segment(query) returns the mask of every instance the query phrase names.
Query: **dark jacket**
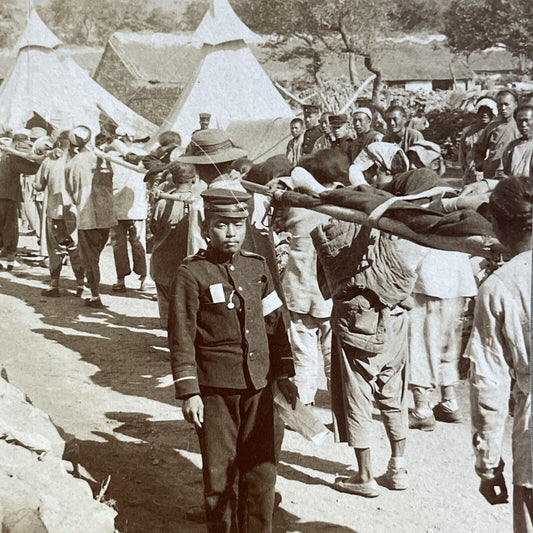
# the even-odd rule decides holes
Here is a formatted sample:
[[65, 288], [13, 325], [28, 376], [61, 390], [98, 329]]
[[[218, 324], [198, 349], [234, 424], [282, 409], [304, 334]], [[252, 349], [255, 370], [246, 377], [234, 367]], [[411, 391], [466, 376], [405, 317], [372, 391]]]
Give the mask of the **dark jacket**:
[[0, 152], [0, 199], [4, 199], [19, 202], [22, 200], [22, 196], [20, 178], [21, 174], [28, 175], [32, 175], [36, 173], [39, 168], [39, 163], [35, 163], [14, 155], [3, 152]]
[[173, 285], [169, 313], [169, 344], [171, 355], [171, 363], [177, 398], [183, 398], [199, 393], [201, 386], [221, 388], [258, 390], [266, 386], [270, 378], [287, 377], [294, 375], [292, 353], [281, 315], [282, 303], [274, 289], [270, 273], [264, 258], [251, 252], [239, 251], [229, 260], [222, 257], [215, 250], [208, 248], [186, 259], [179, 268]]
[[301, 155], [307, 154], [311, 154], [318, 139], [322, 136], [323, 132], [319, 125], [313, 127], [305, 130], [304, 135], [301, 151]]

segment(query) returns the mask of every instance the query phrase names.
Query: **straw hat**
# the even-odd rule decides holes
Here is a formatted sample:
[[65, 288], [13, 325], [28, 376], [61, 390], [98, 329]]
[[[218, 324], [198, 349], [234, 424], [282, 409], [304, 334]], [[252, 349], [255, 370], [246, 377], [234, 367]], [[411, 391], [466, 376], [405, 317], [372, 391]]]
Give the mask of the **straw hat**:
[[181, 156], [176, 160], [185, 163], [189, 163], [201, 165], [207, 165], [233, 161], [247, 155], [247, 151], [234, 145], [227, 133], [218, 129], [207, 129], [195, 132], [192, 137], [188, 153]]

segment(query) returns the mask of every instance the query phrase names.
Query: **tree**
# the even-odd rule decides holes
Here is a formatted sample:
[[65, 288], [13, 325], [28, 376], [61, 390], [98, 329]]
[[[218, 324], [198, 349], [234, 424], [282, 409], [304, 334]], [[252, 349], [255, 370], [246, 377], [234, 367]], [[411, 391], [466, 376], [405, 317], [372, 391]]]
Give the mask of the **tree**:
[[406, 32], [431, 31], [442, 32], [444, 28], [443, 14], [449, 4], [449, 0], [397, 0], [398, 21], [402, 30]]
[[451, 47], [458, 51], [469, 53], [487, 48], [499, 44], [505, 45], [510, 52], [519, 57], [533, 59], [533, 2], [529, 0], [453, 0], [445, 14], [445, 32]]
[[315, 78], [318, 82], [318, 72], [322, 63], [324, 52], [330, 51], [343, 54], [348, 58], [351, 82], [355, 85], [358, 81], [355, 60], [356, 56], [364, 56], [366, 68], [376, 74], [373, 95], [374, 105], [378, 106], [377, 96], [381, 85], [381, 74], [375, 63], [378, 37], [386, 33], [391, 29], [396, 12], [394, 0], [266, 0], [259, 2], [252, 0], [241, 0], [234, 2], [235, 10], [247, 25], [258, 32], [276, 34], [286, 38], [293, 37], [299, 38], [306, 46], [313, 59], [313, 67]]
[[23, 26], [22, 21], [24, 19], [24, 15], [23, 11], [15, 0], [3, 0], [0, 4], [0, 48], [13, 45], [15, 41], [16, 30]]
[[191, 31], [195, 30], [201, 21], [209, 6], [208, 1], [193, 1], [188, 4], [182, 16], [181, 24], [180, 25], [180, 29], [187, 31]]
[[92, 0], [88, 2], [84, 0], [52, 0], [39, 10], [44, 20], [61, 38], [65, 43], [80, 45], [101, 45], [106, 43], [112, 33], [116, 31], [127, 31], [136, 32], [146, 30], [164, 32], [171, 32], [177, 30], [174, 18], [160, 9], [149, 9], [145, 0]]

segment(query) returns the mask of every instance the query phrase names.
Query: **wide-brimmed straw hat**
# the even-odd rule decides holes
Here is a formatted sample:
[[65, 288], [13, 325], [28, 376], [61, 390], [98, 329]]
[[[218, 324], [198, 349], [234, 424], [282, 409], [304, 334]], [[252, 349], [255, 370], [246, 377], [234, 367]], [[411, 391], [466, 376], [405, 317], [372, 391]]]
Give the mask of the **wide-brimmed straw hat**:
[[227, 133], [218, 129], [208, 129], [195, 132], [192, 136], [191, 142], [187, 153], [177, 159], [181, 162], [202, 165], [214, 164], [232, 161], [248, 155], [247, 151], [234, 145]]

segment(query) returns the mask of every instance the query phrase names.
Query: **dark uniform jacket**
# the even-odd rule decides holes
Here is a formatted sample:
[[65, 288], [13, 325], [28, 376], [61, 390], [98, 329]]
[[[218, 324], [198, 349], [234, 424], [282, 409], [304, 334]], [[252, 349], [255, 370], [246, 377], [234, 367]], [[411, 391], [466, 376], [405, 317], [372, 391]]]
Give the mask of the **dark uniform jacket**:
[[301, 151], [301, 155], [307, 154], [311, 154], [313, 151], [316, 142], [323, 134], [322, 130], [319, 125], [313, 127], [305, 130], [304, 135]]
[[32, 162], [17, 156], [5, 152], [0, 154], [0, 199], [10, 200], [14, 202], [20, 202], [22, 199], [20, 176], [21, 174], [32, 175], [36, 173], [39, 168], [39, 163]]
[[200, 393], [200, 387], [258, 390], [266, 386], [270, 378], [289, 377], [295, 374], [291, 350], [281, 315], [282, 302], [274, 289], [270, 273], [264, 258], [254, 253], [242, 251], [235, 253], [229, 260], [214, 250], [209, 248], [185, 259], [179, 269], [173, 284], [169, 316], [169, 346], [171, 354], [171, 363], [177, 399]]
[[[341, 150], [350, 157], [350, 152], [351, 154], [352, 147], [355, 141], [353, 138], [349, 137], [344, 137], [346, 138], [338, 139], [336, 140], [331, 143], [331, 148], [336, 148]], [[354, 159], [351, 159], [350, 163], [352, 163]]]

